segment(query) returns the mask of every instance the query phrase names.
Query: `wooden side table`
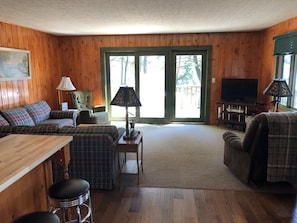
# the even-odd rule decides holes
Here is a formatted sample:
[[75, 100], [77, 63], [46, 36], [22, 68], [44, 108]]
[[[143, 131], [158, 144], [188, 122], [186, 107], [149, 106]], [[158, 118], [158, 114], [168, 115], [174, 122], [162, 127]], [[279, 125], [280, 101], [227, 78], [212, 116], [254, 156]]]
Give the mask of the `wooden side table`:
[[[129, 140], [122, 138], [125, 136], [124, 135], [119, 139], [118, 144], [118, 156], [119, 162], [120, 176], [121, 178], [121, 174], [136, 174], [138, 178], [137, 181], [138, 186], [139, 184], [139, 180], [140, 166], [143, 173], [143, 137], [142, 132], [138, 131], [138, 136], [134, 139]], [[136, 159], [134, 160], [127, 160], [126, 157], [126, 153], [135, 153], [136, 155]], [[120, 156], [121, 153], [124, 153], [125, 157], [124, 158], [124, 162], [122, 166], [121, 167]], [[140, 158], [139, 155], [139, 146], [140, 148]]]

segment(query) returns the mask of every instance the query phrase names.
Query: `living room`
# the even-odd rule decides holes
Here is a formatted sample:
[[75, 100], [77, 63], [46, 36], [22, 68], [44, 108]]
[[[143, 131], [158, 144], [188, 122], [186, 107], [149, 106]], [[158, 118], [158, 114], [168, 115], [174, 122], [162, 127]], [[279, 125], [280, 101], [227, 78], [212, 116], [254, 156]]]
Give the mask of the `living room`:
[[[221, 82], [223, 77], [238, 78], [258, 78], [258, 101], [265, 103], [269, 109], [270, 98], [263, 95], [263, 91], [274, 77], [275, 56], [273, 56], [274, 44], [273, 37], [285, 33], [297, 30], [297, 17], [293, 17], [264, 29], [255, 31], [229, 32], [186, 33], [156, 34], [88, 35], [55, 35], [7, 22], [0, 22], [0, 42], [1, 47], [30, 50], [32, 79], [26, 80], [0, 81], [0, 110], [35, 102], [43, 99], [54, 109], [60, 109], [58, 99], [57, 88], [62, 76], [69, 76], [77, 89], [90, 89], [93, 95], [93, 104], [100, 104], [109, 103], [104, 99], [102, 91], [105, 86], [100, 55], [100, 48], [123, 47], [135, 47], [212, 46], [211, 77], [216, 81], [210, 84], [209, 118], [208, 123], [212, 125], [217, 125], [217, 111], [216, 102], [220, 100]], [[118, 196], [125, 196], [138, 193], [138, 189], [132, 188], [130, 192], [116, 192]], [[181, 196], [179, 191], [170, 196]], [[113, 198], [111, 194], [108, 202], [112, 204]], [[105, 216], [106, 220], [111, 214], [106, 211]], [[64, 100], [71, 102], [65, 93]], [[99, 201], [106, 199], [96, 195]], [[215, 199], [216, 194], [212, 194], [210, 199]], [[257, 200], [257, 196], [253, 193], [253, 199]], [[94, 208], [100, 208], [100, 204], [96, 204]], [[149, 214], [147, 213], [145, 218], [149, 219]], [[138, 207], [133, 207], [136, 212]], [[207, 209], [207, 203], [203, 208]], [[240, 196], [250, 196], [236, 194]]]

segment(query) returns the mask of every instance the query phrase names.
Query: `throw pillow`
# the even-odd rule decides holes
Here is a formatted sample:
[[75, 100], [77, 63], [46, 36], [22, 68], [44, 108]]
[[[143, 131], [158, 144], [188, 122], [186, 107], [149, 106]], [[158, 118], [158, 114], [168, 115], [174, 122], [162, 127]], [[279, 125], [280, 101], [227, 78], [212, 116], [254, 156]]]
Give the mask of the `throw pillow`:
[[14, 107], [16, 108], [6, 109], [1, 111], [3, 116], [4, 116], [12, 126], [33, 126], [35, 125], [33, 120], [29, 114], [24, 107]]
[[24, 106], [36, 124], [38, 123], [46, 120], [49, 119], [50, 115], [51, 108], [50, 107], [47, 103], [48, 102], [42, 101], [38, 101], [40, 102], [31, 103], [33, 104], [28, 104]]

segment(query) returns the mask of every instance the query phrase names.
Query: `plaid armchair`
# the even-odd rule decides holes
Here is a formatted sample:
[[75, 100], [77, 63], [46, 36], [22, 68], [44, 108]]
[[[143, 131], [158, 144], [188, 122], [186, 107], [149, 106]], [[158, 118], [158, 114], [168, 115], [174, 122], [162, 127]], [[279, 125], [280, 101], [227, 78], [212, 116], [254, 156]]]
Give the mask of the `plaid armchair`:
[[[229, 167], [230, 171], [241, 180], [246, 183], [251, 182], [255, 183], [255, 184], [268, 181], [269, 182], [276, 182], [285, 181], [289, 182], [293, 179], [296, 180], [297, 172], [297, 152], [296, 148], [297, 134], [297, 112], [263, 112], [254, 117], [243, 139], [238, 136], [234, 132], [228, 131], [223, 134], [224, 143], [224, 164]], [[282, 170], [287, 167], [286, 171]]]
[[268, 152], [267, 148], [268, 144], [268, 126], [266, 117], [262, 114], [260, 114], [255, 116], [246, 132], [245, 137], [242, 139], [232, 131], [228, 131], [223, 134], [224, 143], [224, 164], [229, 167], [230, 171], [241, 180], [246, 183], [251, 181], [255, 183], [258, 182], [265, 182], [267, 174], [267, 156]]

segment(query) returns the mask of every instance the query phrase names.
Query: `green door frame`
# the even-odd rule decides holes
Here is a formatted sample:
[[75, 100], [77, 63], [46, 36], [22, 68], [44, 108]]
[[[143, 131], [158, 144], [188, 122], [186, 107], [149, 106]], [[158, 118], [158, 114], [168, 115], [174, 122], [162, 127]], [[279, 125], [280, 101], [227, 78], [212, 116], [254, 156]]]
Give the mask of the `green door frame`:
[[[136, 47], [114, 48], [100, 48], [101, 63], [102, 91], [103, 99], [107, 107], [107, 111], [111, 111], [111, 107], [107, 100], [111, 100], [110, 91], [110, 84], [108, 80], [109, 76], [109, 62], [107, 58], [112, 55], [134, 55], [136, 59], [141, 55], [158, 55], [160, 54], [165, 55], [166, 59], [165, 66], [165, 89], [166, 93], [165, 102], [165, 119], [160, 120], [156, 119], [150, 119], [140, 118], [141, 122], [150, 123], [158, 123], [183, 122], [191, 122], [208, 124], [209, 122], [211, 75], [212, 46], [181, 46], [177, 47]], [[201, 117], [197, 122], [197, 119], [174, 119], [174, 107], [175, 95], [175, 71], [174, 56], [180, 54], [190, 54], [192, 53], [198, 53], [203, 55], [202, 68], [204, 75], [202, 79], [201, 94]], [[139, 69], [136, 69], [136, 87], [135, 89], [138, 94], [139, 91], [138, 87], [139, 79]], [[139, 108], [136, 108], [136, 116], [139, 117]], [[138, 117], [135, 121], [140, 122]]]

